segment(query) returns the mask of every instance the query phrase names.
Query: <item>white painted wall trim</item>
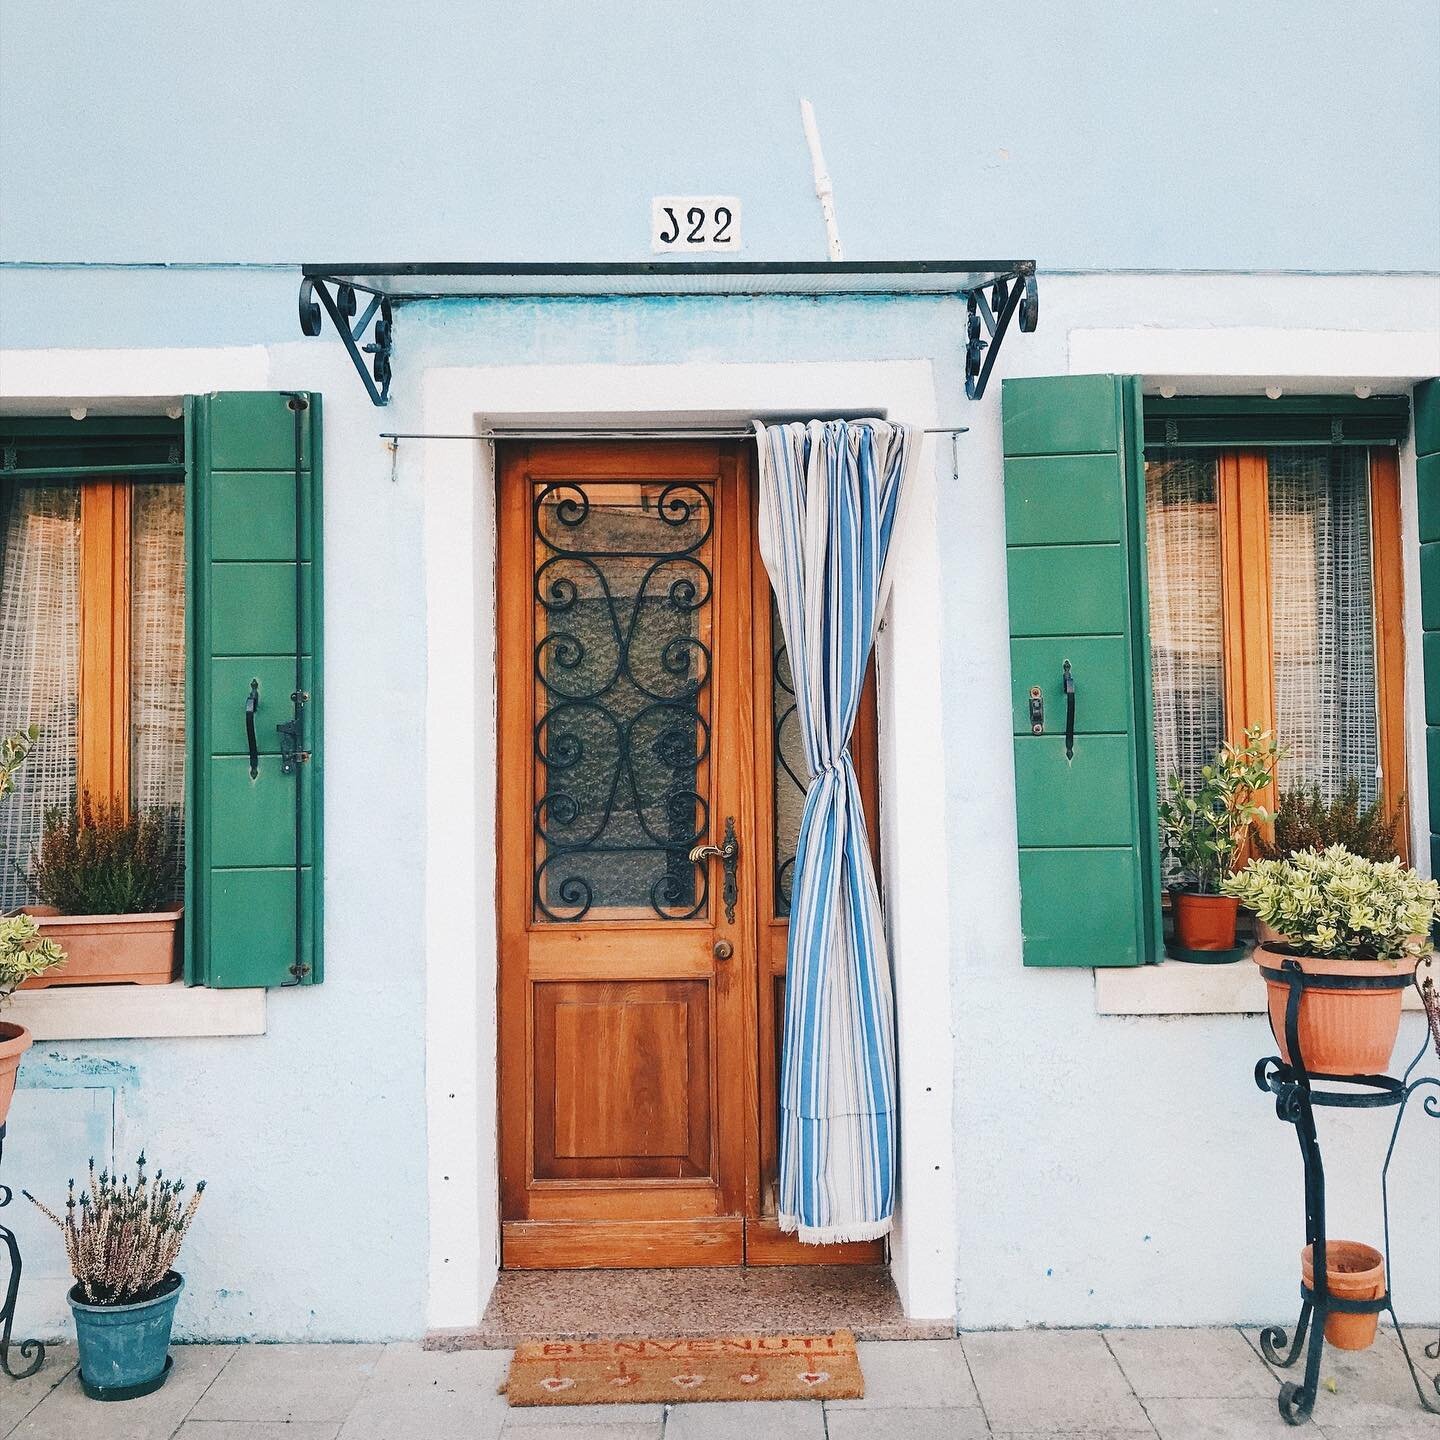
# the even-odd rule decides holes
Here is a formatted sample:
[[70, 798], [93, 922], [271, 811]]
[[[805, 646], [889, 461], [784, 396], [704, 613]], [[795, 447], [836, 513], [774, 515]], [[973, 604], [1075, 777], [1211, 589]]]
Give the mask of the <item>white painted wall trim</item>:
[[[1095, 1012], [1103, 1016], [1263, 1014], [1267, 1011], [1266, 985], [1257, 967], [1249, 958], [1233, 963], [1210, 965], [1171, 961], [1133, 968], [1094, 969]], [[1413, 987], [1404, 991], [1404, 1009], [1422, 1009], [1419, 996]]]
[[263, 989], [213, 989], [176, 982], [165, 985], [92, 985], [17, 991], [0, 1018], [26, 1026], [36, 1041], [210, 1037], [262, 1035], [266, 1032], [267, 992]]
[[[432, 1330], [474, 1326], [483, 1311], [498, 1272], [496, 1015], [494, 577], [493, 457], [488, 446], [430, 440], [422, 449], [427, 623], [426, 847], [427, 1104], [431, 1249], [427, 1322]], [[919, 473], [879, 658], [882, 840], [900, 1044], [900, 1178], [891, 1268], [907, 1314], [923, 1319], [953, 1317], [955, 1267], [953, 1061], [945, 810], [935, 803], [935, 777], [944, 773], [941, 732], [943, 673], [936, 469], [927, 462]], [[937, 423], [935, 386], [928, 360], [867, 363], [604, 365], [433, 368], [423, 378], [423, 428], [429, 432], [476, 433], [486, 424], [746, 423], [752, 418], [840, 412], [878, 414], [924, 426]]]
[[1187, 391], [1233, 392], [1237, 384], [1260, 391], [1267, 383], [1305, 382], [1304, 389], [1333, 389], [1365, 382], [1378, 391], [1407, 389], [1417, 380], [1440, 373], [1440, 336], [1433, 330], [1397, 331], [1334, 330], [1269, 327], [1213, 327], [1202, 329], [1135, 326], [1115, 329], [1075, 328], [1069, 334], [1069, 361], [1071, 374], [1118, 373], [1145, 375], [1148, 385], [1175, 381]]

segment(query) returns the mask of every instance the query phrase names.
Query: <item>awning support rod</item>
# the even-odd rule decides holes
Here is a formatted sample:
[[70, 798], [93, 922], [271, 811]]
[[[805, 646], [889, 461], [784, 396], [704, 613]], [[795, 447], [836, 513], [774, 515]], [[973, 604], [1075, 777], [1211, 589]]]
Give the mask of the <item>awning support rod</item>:
[[[380, 438], [395, 444], [402, 440], [435, 440], [488, 441], [512, 439], [547, 440], [607, 440], [662, 439], [715, 441], [722, 440], [753, 440], [755, 435], [752, 429], [681, 428], [573, 429], [551, 429], [540, 427], [498, 427], [484, 432], [469, 433], [380, 432]], [[968, 433], [968, 426], [926, 428], [920, 433], [936, 435], [955, 435]]]

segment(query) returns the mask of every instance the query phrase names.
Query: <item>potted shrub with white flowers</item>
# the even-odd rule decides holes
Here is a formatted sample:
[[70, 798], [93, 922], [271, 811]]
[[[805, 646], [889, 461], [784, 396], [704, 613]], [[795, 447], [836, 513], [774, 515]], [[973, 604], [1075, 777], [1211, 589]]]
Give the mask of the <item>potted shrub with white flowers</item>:
[[[1271, 1024], [1283, 1060], [1290, 1063], [1284, 1022], [1290, 987], [1283, 975], [1287, 962], [1297, 965], [1307, 978], [1299, 1005], [1297, 1035], [1305, 1068], [1313, 1073], [1339, 1076], [1384, 1074], [1390, 1062], [1398, 1034], [1404, 991], [1411, 983], [1418, 961], [1431, 952], [1430, 933], [1440, 907], [1440, 882], [1424, 878], [1398, 860], [1372, 861], [1335, 844], [1323, 851], [1301, 851], [1285, 859], [1256, 859], [1222, 883], [1222, 889], [1282, 938], [1257, 946], [1252, 957], [1266, 976]], [[1372, 983], [1363, 988], [1326, 987], [1326, 977], [1363, 977]]]
[[1191, 785], [1179, 772], [1172, 772], [1158, 810], [1162, 844], [1172, 872], [1181, 882], [1170, 889], [1176, 958], [1235, 958], [1238, 902], [1223, 890], [1222, 882], [1230, 875], [1257, 826], [1274, 818], [1256, 798], [1271, 784], [1280, 751], [1272, 734], [1255, 725], [1246, 729], [1241, 744], [1225, 742]]
[[169, 1354], [175, 1311], [184, 1281], [173, 1266], [206, 1187], [202, 1180], [186, 1200], [184, 1182], [165, 1179], [160, 1169], [148, 1180], [144, 1153], [137, 1160], [135, 1183], [102, 1170], [97, 1176], [92, 1158], [87, 1185], [78, 1194], [71, 1180], [63, 1219], [27, 1191], [22, 1193], [61, 1230], [75, 1283], [66, 1295], [75, 1318], [81, 1383], [87, 1395], [98, 1400], [124, 1400], [150, 1393], [162, 1386], [172, 1365]]
[[118, 801], [94, 801], [87, 790], [70, 804], [47, 812], [40, 842], [26, 880], [38, 903], [24, 907], [38, 919], [42, 933], [63, 945], [68, 961], [26, 987], [107, 983], [165, 984], [178, 975], [181, 911], [174, 898], [179, 887], [178, 848], [172, 814], [158, 807], [128, 812]]

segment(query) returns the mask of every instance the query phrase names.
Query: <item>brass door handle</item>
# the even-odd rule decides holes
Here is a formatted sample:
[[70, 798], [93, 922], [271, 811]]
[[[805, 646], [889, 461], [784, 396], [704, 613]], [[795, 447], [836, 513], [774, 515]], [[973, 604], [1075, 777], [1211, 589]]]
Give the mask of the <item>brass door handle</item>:
[[713, 955], [716, 960], [722, 962], [727, 961], [733, 956], [734, 948], [732, 942], [727, 939], [720, 939], [715, 942], [713, 948]]
[[699, 865], [714, 857], [722, 860], [724, 876], [722, 893], [727, 923], [734, 923], [738, 891], [737, 877], [739, 850], [733, 815], [726, 818], [722, 846], [705, 843], [698, 844], [691, 849], [688, 856], [691, 863]]

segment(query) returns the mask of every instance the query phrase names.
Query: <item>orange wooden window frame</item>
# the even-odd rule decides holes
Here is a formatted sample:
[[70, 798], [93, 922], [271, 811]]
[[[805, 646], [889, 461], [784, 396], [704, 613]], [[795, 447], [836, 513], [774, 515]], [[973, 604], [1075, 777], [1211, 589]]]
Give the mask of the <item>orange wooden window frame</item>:
[[80, 482], [79, 571], [79, 605], [80, 621], [77, 731], [77, 790], [89, 791], [96, 800], [115, 800], [127, 814], [130, 802], [131, 576], [131, 486], [124, 480], [95, 479]]
[[[1236, 742], [1249, 724], [1274, 731], [1276, 718], [1272, 619], [1268, 479], [1268, 462], [1264, 450], [1223, 451], [1218, 464], [1217, 495], [1220, 534], [1226, 738]], [[1405, 794], [1403, 597], [1398, 463], [1393, 448], [1375, 447], [1368, 451], [1372, 542], [1372, 598], [1376, 640], [1377, 702], [1382, 800], [1390, 812], [1402, 806]], [[1402, 859], [1408, 860], [1408, 832], [1402, 824], [1397, 839]], [[1273, 785], [1263, 803], [1272, 808], [1276, 798]]]

